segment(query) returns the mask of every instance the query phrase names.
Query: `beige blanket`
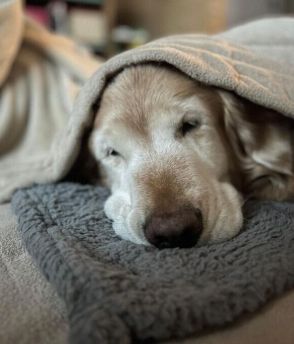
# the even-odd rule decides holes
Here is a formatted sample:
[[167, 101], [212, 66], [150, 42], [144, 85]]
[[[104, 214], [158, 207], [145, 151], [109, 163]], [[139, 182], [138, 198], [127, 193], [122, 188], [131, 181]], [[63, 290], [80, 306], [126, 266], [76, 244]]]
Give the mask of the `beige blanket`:
[[[219, 35], [211, 36], [193, 34], [177, 36], [161, 39], [114, 57], [102, 65], [83, 87], [77, 98], [68, 121], [67, 120], [71, 105], [71, 98], [68, 91], [70, 82], [78, 80], [79, 85], [83, 82], [87, 74], [83, 67], [90, 65], [90, 58], [86, 56], [84, 61], [78, 60], [81, 56], [70, 43], [47, 33], [29, 22], [25, 22], [25, 28], [22, 39], [24, 43], [21, 48], [1, 90], [0, 145], [0, 201], [7, 200], [15, 188], [26, 186], [35, 182], [42, 183], [56, 181], [63, 177], [70, 169], [78, 154], [82, 134], [93, 118], [93, 108], [103, 91], [109, 77], [130, 65], [151, 61], [164, 62], [172, 65], [196, 80], [232, 91], [252, 101], [275, 110], [285, 115], [294, 117], [294, 18], [265, 19], [244, 25]], [[33, 56], [34, 63], [25, 56]], [[34, 44], [38, 49], [31, 49]]]
[[53, 142], [59, 142], [61, 133], [68, 121], [77, 92], [87, 79], [100, 65], [100, 61], [92, 57], [83, 49], [66, 38], [52, 34], [31, 20], [24, 17], [20, 0], [1, 0], [0, 5], [0, 202], [9, 199], [12, 191], [19, 187], [29, 185], [34, 182], [44, 182], [58, 179], [60, 173], [49, 167], [52, 153], [51, 147]]
[[66, 342], [68, 327], [65, 309], [64, 305], [53, 288], [33, 263], [32, 259], [22, 246], [17, 228], [17, 222], [10, 208], [10, 204], [2, 204], [0, 208], [0, 288], [0, 344], [62, 344]]

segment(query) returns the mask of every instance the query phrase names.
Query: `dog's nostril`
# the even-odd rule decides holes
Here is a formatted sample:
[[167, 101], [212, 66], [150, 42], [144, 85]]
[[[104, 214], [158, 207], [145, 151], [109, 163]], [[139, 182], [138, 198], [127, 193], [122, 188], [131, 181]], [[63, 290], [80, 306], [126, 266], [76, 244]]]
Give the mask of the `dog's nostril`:
[[190, 227], [186, 227], [180, 235], [176, 236], [166, 236], [158, 235], [160, 236], [155, 236], [153, 244], [157, 247], [161, 249], [166, 248], [175, 248], [173, 247], [187, 248], [195, 246], [200, 236], [200, 232], [196, 231], [195, 228]]
[[150, 243], [159, 248], [168, 248], [177, 247], [186, 248], [194, 246], [200, 238], [202, 231], [202, 218], [201, 211], [189, 208], [185, 208], [172, 213], [168, 213], [152, 216], [145, 227], [145, 236]]

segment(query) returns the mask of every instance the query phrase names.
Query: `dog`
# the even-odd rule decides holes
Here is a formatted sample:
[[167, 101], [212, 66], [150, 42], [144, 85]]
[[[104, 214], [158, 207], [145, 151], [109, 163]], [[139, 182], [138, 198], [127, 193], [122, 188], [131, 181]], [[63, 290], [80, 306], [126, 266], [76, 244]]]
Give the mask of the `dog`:
[[122, 238], [139, 244], [153, 245], [159, 248], [171, 248], [175, 247], [188, 248], [198, 243], [215, 242], [231, 238], [238, 234], [243, 224], [242, 206], [247, 199], [252, 198], [271, 200], [287, 200], [293, 198], [294, 191], [293, 178], [293, 158], [292, 121], [274, 111], [255, 104], [236, 95], [234, 93], [199, 83], [172, 67], [164, 65], [143, 64], [126, 67], [110, 81], [103, 93], [89, 140], [89, 148], [99, 166], [101, 182], [112, 191], [105, 204], [105, 213], [113, 222], [113, 230]]

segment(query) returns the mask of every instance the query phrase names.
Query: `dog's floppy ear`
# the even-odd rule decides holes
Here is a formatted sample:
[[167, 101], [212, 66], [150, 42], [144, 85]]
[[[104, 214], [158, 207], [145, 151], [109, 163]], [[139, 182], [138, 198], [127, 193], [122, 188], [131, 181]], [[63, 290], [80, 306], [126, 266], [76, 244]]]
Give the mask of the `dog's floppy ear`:
[[[219, 91], [223, 104], [225, 129], [245, 175], [251, 192], [257, 195], [261, 188], [267, 188], [265, 194], [266, 198], [270, 198], [271, 190], [275, 188], [281, 189], [283, 180], [289, 176], [292, 176], [293, 156], [291, 140], [292, 120], [288, 119], [272, 110], [257, 105], [226, 91]], [[279, 194], [278, 190], [274, 191]]]

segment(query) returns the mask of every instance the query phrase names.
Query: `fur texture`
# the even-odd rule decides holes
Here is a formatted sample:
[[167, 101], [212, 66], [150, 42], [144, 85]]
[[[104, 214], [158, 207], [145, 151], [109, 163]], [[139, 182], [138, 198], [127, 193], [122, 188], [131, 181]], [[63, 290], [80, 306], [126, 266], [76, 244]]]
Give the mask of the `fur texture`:
[[[249, 197], [273, 199], [286, 199], [293, 195], [291, 122], [271, 110], [265, 109], [225, 91], [199, 84], [177, 71], [164, 66], [142, 65], [127, 68], [117, 75], [105, 89], [95, 121], [94, 128], [90, 138], [90, 149], [98, 162], [104, 183], [110, 188], [112, 193], [105, 205], [105, 212], [113, 221], [113, 229], [123, 238], [141, 244], [157, 243], [145, 238], [157, 227], [158, 237], [173, 235], [172, 225], [166, 226], [166, 222], [175, 223], [183, 230], [188, 227], [199, 231], [199, 241], [216, 241], [230, 238], [238, 233], [242, 225], [242, 203]], [[185, 210], [186, 216], [180, 214], [182, 210], [194, 208], [201, 215], [201, 220]], [[181, 246], [177, 240], [169, 246]], [[149, 223], [157, 223], [155, 227]]]

